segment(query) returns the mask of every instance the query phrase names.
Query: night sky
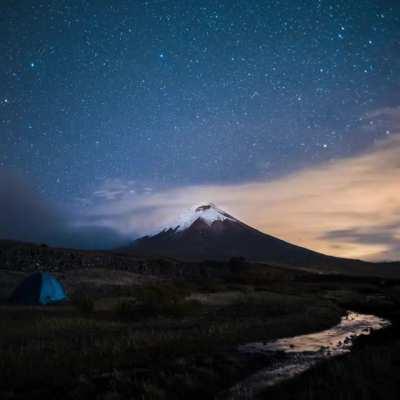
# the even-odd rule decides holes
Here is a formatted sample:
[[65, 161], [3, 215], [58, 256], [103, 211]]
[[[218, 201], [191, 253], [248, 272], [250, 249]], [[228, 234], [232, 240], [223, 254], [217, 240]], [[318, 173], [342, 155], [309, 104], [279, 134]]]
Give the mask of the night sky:
[[[143, 202], [143, 197], [194, 187], [240, 187], [249, 183], [274, 182], [296, 173], [340, 160], [361, 157], [379, 143], [395, 138], [400, 112], [400, 4], [398, 0], [379, 0], [161, 1], [17, 1], [2, 0], [1, 4], [0, 35], [0, 167], [24, 180], [40, 198], [81, 214], [105, 202], [132, 195], [132, 200], [155, 209], [154, 202]], [[232, 209], [247, 216], [244, 209], [227, 200]], [[100, 225], [116, 228], [102, 217]]]

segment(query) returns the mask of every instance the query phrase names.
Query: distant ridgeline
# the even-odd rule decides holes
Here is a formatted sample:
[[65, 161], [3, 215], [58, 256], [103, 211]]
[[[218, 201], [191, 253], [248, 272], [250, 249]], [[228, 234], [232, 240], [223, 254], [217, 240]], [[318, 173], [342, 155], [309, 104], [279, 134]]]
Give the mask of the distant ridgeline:
[[[88, 251], [58, 248], [51, 248], [44, 244], [40, 245], [11, 241], [0, 240], [0, 269], [27, 272], [42, 271], [57, 272], [70, 271], [76, 269], [87, 269], [102, 268], [134, 272], [141, 274], [166, 275], [172, 277], [192, 277], [198, 279], [210, 277], [229, 278], [232, 274], [236, 275], [245, 272], [266, 276], [269, 272], [273, 275], [277, 274], [283, 265], [259, 263], [252, 263], [241, 257], [233, 257], [225, 261], [220, 260], [188, 261], [179, 260], [168, 257], [150, 257], [138, 256], [130, 252]], [[354, 261], [354, 267], [350, 264], [336, 270], [327, 268], [324, 272], [329, 273], [364, 276], [380, 276], [386, 278], [395, 278], [400, 279], [400, 263], [373, 264]], [[290, 267], [300, 279], [305, 276], [311, 276], [304, 268], [298, 268], [292, 265]], [[319, 269], [310, 269], [308, 272], [316, 272], [321, 273]], [[320, 280], [322, 275], [318, 275]]]
[[230, 272], [230, 263], [207, 261], [198, 263], [177, 261], [177, 260], [159, 257], [144, 258], [124, 253], [104, 251], [89, 251], [48, 247], [44, 244], [39, 245], [14, 241], [0, 241], [0, 269], [27, 272], [42, 271], [57, 272], [70, 271], [76, 269], [84, 269], [103, 268], [127, 271], [145, 274], [150, 274], [174, 276], [191, 276], [195, 277], [220, 276]]

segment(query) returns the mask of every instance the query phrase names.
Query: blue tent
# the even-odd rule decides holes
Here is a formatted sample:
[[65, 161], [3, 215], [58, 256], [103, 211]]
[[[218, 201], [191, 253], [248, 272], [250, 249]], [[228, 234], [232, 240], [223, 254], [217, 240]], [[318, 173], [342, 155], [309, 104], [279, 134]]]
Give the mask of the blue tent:
[[24, 279], [12, 294], [11, 299], [15, 303], [31, 305], [34, 304], [40, 304], [42, 305], [56, 303], [67, 299], [67, 297], [63, 286], [55, 277], [48, 273], [44, 272], [36, 272]]

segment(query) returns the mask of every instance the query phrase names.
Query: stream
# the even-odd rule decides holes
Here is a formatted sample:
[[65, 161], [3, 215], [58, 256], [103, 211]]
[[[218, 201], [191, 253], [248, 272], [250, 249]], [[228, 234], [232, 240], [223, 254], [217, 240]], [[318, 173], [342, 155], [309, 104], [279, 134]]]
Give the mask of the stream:
[[341, 320], [339, 324], [329, 329], [314, 333], [276, 340], [264, 343], [260, 342], [246, 344], [239, 347], [239, 353], [264, 356], [268, 359], [277, 358], [267, 368], [261, 370], [235, 385], [229, 391], [228, 399], [250, 399], [266, 388], [270, 387], [301, 374], [322, 361], [350, 352], [355, 338], [389, 326], [389, 321], [373, 315], [361, 314], [349, 311]]

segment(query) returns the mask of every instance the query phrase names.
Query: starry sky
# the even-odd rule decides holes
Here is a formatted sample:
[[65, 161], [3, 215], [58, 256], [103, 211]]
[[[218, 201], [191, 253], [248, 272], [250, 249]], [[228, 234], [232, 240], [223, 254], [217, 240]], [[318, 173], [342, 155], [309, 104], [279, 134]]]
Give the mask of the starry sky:
[[[38, 198], [62, 208], [65, 214], [78, 215], [81, 224], [84, 215], [101, 226], [115, 229], [108, 216], [119, 214], [121, 196], [154, 210], [155, 204], [140, 199], [187, 188], [244, 188], [246, 184], [271, 183], [305, 171], [325, 168], [326, 164], [365, 157], [366, 152], [383, 155], [379, 143], [393, 141], [400, 126], [400, 4], [398, 0], [328, 0], [122, 1], [20, 1], [2, 0], [0, 26], [0, 167], [12, 181], [25, 182]], [[311, 241], [304, 243], [332, 253], [337, 251]], [[245, 208], [229, 202], [230, 209], [241, 211]], [[255, 226], [260, 220], [243, 211]], [[337, 248], [338, 254], [358, 256], [357, 252], [342, 252]], [[303, 244], [300, 235], [289, 239]], [[214, 194], [207, 189], [207, 201]], [[318, 236], [329, 238], [324, 230]], [[190, 202], [182, 199], [179, 206]]]

